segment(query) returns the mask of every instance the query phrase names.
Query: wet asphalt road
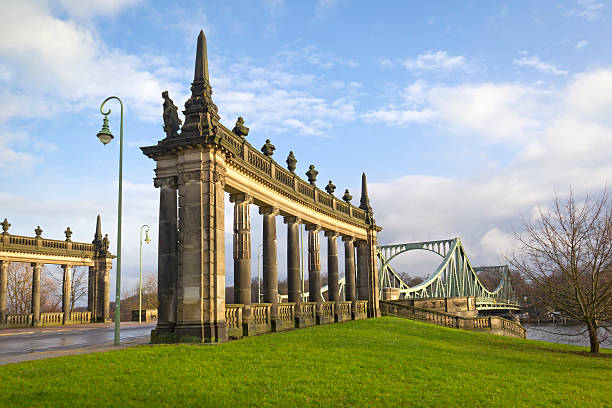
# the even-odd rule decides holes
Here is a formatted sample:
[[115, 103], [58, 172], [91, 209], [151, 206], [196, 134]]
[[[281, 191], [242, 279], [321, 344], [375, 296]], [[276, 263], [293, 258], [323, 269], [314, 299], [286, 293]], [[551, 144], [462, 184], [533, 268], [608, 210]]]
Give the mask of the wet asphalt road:
[[[114, 326], [110, 324], [101, 324], [97, 325], [91, 325], [17, 329], [0, 330], [0, 364], [75, 353], [102, 351], [106, 349], [112, 349], [114, 336]], [[151, 324], [124, 323], [121, 325], [120, 336], [121, 342], [126, 345], [143, 344], [149, 342], [150, 334], [155, 325]]]

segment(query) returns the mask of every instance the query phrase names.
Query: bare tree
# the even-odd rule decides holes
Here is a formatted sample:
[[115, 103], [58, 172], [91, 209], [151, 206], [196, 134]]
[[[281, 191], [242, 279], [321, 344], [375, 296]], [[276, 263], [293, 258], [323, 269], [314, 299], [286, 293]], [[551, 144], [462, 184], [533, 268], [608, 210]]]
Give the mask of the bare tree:
[[568, 199], [561, 199], [556, 195], [551, 210], [539, 209], [534, 222], [524, 221], [525, 233], [515, 235], [520, 242], [520, 249], [512, 257], [510, 262], [514, 268], [529, 279], [538, 289], [537, 293], [541, 303], [562, 312], [568, 316], [585, 324], [589, 334], [591, 353], [599, 352], [599, 327], [607, 328], [606, 324], [612, 317], [612, 203], [605, 189], [599, 196], [587, 196], [583, 203], [577, 203], [571, 188]]
[[[7, 277], [7, 313], [12, 314], [25, 314], [31, 312], [32, 290], [32, 267], [26, 263], [11, 262], [9, 266]], [[56, 288], [55, 282], [51, 279], [46, 272], [46, 268], [42, 268], [41, 275], [40, 300], [41, 311], [46, 312], [56, 311], [59, 307], [57, 302], [53, 294]]]
[[[88, 268], [84, 266], [73, 266], [71, 269], [71, 282], [70, 305], [70, 309], [71, 313], [75, 309], [75, 305], [80, 301], [86, 299], [88, 292]], [[55, 285], [52, 285], [52, 292], [50, 294], [59, 305], [61, 305], [63, 296], [63, 277], [64, 271], [62, 267], [57, 264], [55, 268], [49, 275], [50, 280], [54, 281]]]

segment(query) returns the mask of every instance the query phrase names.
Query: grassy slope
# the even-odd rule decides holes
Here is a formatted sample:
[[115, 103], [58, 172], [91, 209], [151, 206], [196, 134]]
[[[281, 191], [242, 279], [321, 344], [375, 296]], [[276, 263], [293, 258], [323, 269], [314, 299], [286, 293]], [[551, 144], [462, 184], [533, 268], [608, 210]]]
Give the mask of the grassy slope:
[[566, 351], [584, 350], [576, 347], [522, 340], [443, 328], [396, 318], [387, 317], [382, 319], [358, 321], [249, 338], [220, 345], [146, 346], [118, 351], [29, 362], [0, 367], [0, 406], [71, 406], [147, 407], [154, 406], [352, 406], [509, 406], [583, 406], [587, 407], [609, 406], [612, 402], [612, 358], [581, 356]]

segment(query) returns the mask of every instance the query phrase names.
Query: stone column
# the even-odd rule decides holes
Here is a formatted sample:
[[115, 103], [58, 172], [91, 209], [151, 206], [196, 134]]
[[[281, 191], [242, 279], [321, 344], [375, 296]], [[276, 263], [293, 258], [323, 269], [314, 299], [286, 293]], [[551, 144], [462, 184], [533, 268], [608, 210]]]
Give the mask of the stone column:
[[181, 150], [178, 156], [179, 184], [179, 241], [177, 287], [177, 318], [174, 330], [174, 341], [187, 342], [218, 342], [227, 340], [227, 328], [225, 318], [225, 283], [224, 206], [225, 157], [222, 152], [212, 147], [202, 146]]
[[102, 322], [111, 322], [110, 313], [110, 271], [112, 263], [111, 259], [107, 259], [105, 263], [106, 267], [99, 274], [100, 282], [99, 286], [101, 286], [102, 290], [98, 289], [98, 292], [101, 296], [101, 301], [99, 302], [101, 311]]
[[356, 299], [355, 272], [355, 259], [354, 242], [354, 238], [349, 236], [343, 236], [343, 240], [345, 248], [345, 295], [346, 301], [350, 301], [353, 303], [352, 310], [354, 312], [354, 303]]
[[295, 302], [295, 319], [296, 327], [300, 328], [304, 326], [304, 320], [301, 307], [302, 298], [301, 289], [300, 262], [301, 257], [300, 250], [299, 236], [301, 219], [294, 216], [289, 217], [284, 217], [284, 221], [287, 225], [287, 269], [288, 291], [288, 302]]
[[326, 231], [325, 236], [327, 237], [328, 259], [328, 300], [334, 303], [334, 321], [337, 322], [342, 321], [342, 316], [340, 312], [339, 280], [338, 263], [338, 258], [337, 241], [338, 233], [334, 231]]
[[176, 289], [178, 232], [177, 227], [177, 179], [173, 176], [157, 177], [154, 181], [154, 186], [160, 189], [159, 214], [158, 226], [159, 230], [158, 247], [158, 324], [151, 334], [152, 338], [157, 339], [171, 335], [176, 321]]
[[31, 303], [32, 321], [34, 326], [38, 326], [40, 323], [40, 285], [42, 264], [38, 263], [32, 263], [31, 266], [33, 267], [32, 290], [32, 299]]
[[368, 236], [366, 248], [367, 268], [368, 301], [368, 317], [373, 318], [381, 317], [379, 301], [380, 296], [378, 274], [377, 240], [377, 232], [374, 228], [368, 229]]
[[272, 331], [276, 331], [280, 329], [280, 324], [278, 312], [278, 278], [277, 255], [276, 226], [276, 221], [275, 217], [278, 213], [278, 209], [274, 207], [262, 207], [258, 210], [263, 216], [263, 275], [264, 297], [264, 303], [272, 303], [271, 312], [271, 319]]
[[369, 295], [368, 292], [368, 260], [367, 241], [363, 240], [359, 240], [357, 243], [357, 290], [358, 300], [368, 300]]
[[7, 281], [8, 273], [9, 261], [0, 261], [0, 325], [6, 324], [7, 297]]
[[309, 283], [309, 302], [316, 302], [315, 312], [316, 316], [316, 324], [320, 324], [321, 314], [321, 308], [322, 298], [320, 293], [321, 289], [321, 284], [320, 269], [321, 271], [320, 260], [319, 225], [309, 224], [305, 226], [308, 233], [308, 261]]
[[62, 300], [63, 322], [64, 325], [69, 323], [71, 320], [71, 287], [72, 269], [72, 265], [62, 265], [63, 270], [63, 277]]
[[230, 194], [230, 201], [234, 203], [234, 223], [233, 246], [234, 272], [234, 303], [243, 304], [242, 318], [243, 332], [244, 336], [254, 335], [255, 327], [252, 320], [251, 301], [251, 225], [249, 205], [252, 201], [252, 197], [245, 193]]

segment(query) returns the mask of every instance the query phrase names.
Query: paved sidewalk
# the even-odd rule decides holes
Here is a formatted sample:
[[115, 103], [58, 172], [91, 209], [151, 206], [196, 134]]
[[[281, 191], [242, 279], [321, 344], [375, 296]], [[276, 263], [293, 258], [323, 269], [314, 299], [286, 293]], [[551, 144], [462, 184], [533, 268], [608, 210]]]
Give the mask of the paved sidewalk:
[[150, 331], [156, 326], [150, 323], [124, 322], [121, 326], [121, 346], [113, 346], [114, 332], [114, 323], [77, 325], [69, 326], [8, 329], [0, 330], [0, 365], [60, 356], [115, 350], [141, 344], [147, 344], [150, 339]]

